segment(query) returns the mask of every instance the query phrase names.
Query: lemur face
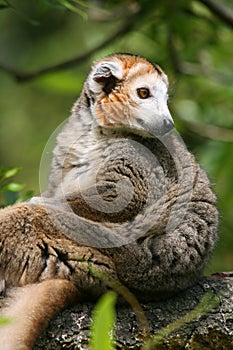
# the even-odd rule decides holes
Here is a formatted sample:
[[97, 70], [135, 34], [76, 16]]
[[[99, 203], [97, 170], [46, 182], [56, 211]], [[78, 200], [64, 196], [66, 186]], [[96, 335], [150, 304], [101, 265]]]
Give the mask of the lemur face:
[[168, 81], [167, 77], [160, 67], [152, 64], [145, 59], [138, 56], [120, 54], [116, 54], [96, 62], [87, 80], [91, 98], [91, 111], [100, 126], [108, 128], [122, 128], [140, 133], [147, 137], [163, 135], [173, 128], [174, 124], [167, 105], [167, 97]]

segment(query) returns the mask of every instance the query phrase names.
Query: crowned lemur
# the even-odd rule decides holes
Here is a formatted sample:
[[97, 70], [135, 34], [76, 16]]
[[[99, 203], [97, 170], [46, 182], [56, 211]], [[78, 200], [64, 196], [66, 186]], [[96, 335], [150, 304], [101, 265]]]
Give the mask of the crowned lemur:
[[105, 278], [95, 275], [92, 268], [96, 266], [103, 274], [124, 284], [141, 300], [156, 300], [168, 297], [192, 285], [200, 276], [214, 248], [217, 238], [218, 213], [215, 205], [216, 199], [210, 188], [208, 178], [184, 145], [176, 132], [172, 131], [174, 124], [167, 106], [168, 79], [161, 68], [141, 57], [129, 54], [115, 54], [96, 61], [84, 85], [80, 97], [73, 107], [72, 114], [57, 138], [47, 192], [29, 201], [0, 210], [0, 279], [5, 293], [10, 292], [1, 314], [9, 317], [12, 322], [0, 328], [0, 350], [31, 349], [37, 337], [56, 312], [73, 303], [96, 298], [108, 288]]

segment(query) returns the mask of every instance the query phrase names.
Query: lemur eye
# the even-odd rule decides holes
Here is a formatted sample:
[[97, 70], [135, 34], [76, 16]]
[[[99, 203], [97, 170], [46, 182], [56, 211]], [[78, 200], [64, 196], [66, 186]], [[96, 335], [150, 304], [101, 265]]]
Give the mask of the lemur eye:
[[137, 93], [139, 97], [139, 98], [144, 99], [146, 99], [150, 97], [151, 96], [150, 91], [148, 88], [141, 87], [143, 88], [139, 88], [137, 89]]

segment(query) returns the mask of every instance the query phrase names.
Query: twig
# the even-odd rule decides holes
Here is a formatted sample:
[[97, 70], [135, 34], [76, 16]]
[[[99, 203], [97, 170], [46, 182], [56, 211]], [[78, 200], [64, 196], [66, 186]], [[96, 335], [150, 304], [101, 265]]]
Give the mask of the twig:
[[210, 139], [226, 142], [233, 142], [233, 130], [221, 127], [214, 125], [207, 124], [197, 121], [188, 121], [184, 119], [179, 116], [179, 119], [183, 121], [181, 122], [184, 123], [189, 130], [197, 134]]
[[177, 49], [175, 43], [176, 38], [174, 34], [173, 28], [172, 28], [169, 26], [167, 26], [167, 43], [168, 51], [173, 67], [174, 70], [177, 74], [182, 73], [182, 63]]
[[204, 63], [194, 63], [183, 61], [181, 59], [178, 51], [176, 47], [176, 38], [172, 29], [168, 27], [168, 37], [167, 42], [168, 50], [173, 67], [175, 73], [180, 74], [194, 76], [198, 76], [211, 78], [212, 80], [222, 84], [232, 86], [233, 76], [228, 74], [228, 75], [221, 72], [216, 71], [211, 67], [203, 62]]
[[213, 13], [224, 22], [227, 24], [231, 27], [233, 27], [233, 12], [230, 8], [225, 5], [214, 0], [197, 0], [203, 4]]
[[206, 77], [211, 79], [211, 80], [225, 85], [232, 86], [233, 79], [233, 75], [231, 74], [225, 74], [216, 70], [212, 69], [211, 67], [207, 67], [207, 65], [187, 62], [182, 62], [182, 64], [180, 68], [180, 73], [187, 75], [196, 76]]
[[197, 306], [192, 310], [183, 316], [176, 320], [172, 322], [160, 330], [150, 339], [143, 344], [142, 350], [152, 350], [156, 347], [163, 341], [173, 332], [179, 329], [183, 326], [193, 321], [199, 317], [204, 316], [218, 306], [220, 302], [216, 295], [211, 292], [207, 292], [202, 298]]

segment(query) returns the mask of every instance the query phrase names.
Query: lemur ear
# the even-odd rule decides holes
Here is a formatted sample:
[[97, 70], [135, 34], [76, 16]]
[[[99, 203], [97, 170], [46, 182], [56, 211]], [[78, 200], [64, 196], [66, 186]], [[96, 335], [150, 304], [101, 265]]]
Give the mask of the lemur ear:
[[106, 62], [102, 62], [95, 67], [92, 73], [92, 79], [98, 84], [102, 91], [103, 91], [107, 94], [109, 94], [116, 84], [118, 80], [122, 79], [122, 67], [120, 63], [116, 62], [112, 62], [104, 61]]
[[100, 64], [96, 66], [93, 72], [93, 78], [97, 83], [101, 82], [106, 79], [110, 78], [112, 76], [118, 79], [121, 79], [122, 75], [122, 68], [120, 63], [116, 62], [112, 62], [104, 61], [106, 62], [101, 62]]

